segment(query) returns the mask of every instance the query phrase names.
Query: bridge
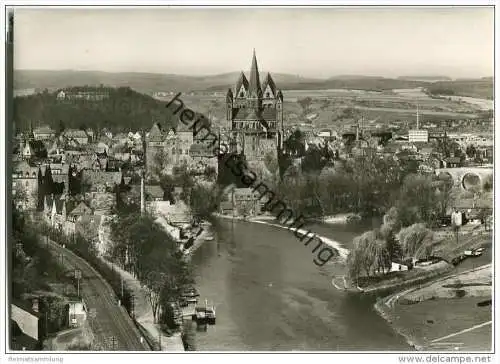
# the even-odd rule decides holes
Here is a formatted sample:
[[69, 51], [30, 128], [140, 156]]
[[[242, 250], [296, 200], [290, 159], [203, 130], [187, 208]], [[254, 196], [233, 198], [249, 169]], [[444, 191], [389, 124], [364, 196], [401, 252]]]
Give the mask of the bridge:
[[493, 176], [493, 167], [463, 167], [459, 168], [440, 168], [435, 170], [435, 174], [438, 176], [447, 176], [453, 180], [455, 186], [458, 186], [465, 190], [469, 190], [478, 188], [480, 190], [484, 189], [483, 188], [484, 183], [488, 177], [489, 178]]

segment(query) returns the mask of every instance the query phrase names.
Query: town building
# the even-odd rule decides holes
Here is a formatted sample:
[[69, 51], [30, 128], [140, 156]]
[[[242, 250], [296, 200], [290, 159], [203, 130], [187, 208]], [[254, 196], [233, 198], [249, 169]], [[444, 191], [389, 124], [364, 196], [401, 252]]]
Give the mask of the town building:
[[42, 338], [42, 324], [40, 318], [38, 299], [35, 298], [31, 303], [24, 300], [14, 299], [10, 305], [11, 309], [10, 316], [12, 326], [15, 330], [12, 330], [11, 345], [11, 350], [40, 350], [39, 345]]
[[255, 191], [251, 188], [232, 188], [225, 193], [225, 194], [222, 198], [219, 208], [221, 214], [241, 216], [252, 216], [259, 215], [263, 210], [264, 203], [261, 201], [259, 192]]
[[48, 126], [42, 126], [35, 128], [33, 131], [33, 133], [35, 140], [50, 140], [55, 137], [56, 134], [54, 130]]
[[109, 98], [109, 92], [102, 90], [96, 89], [94, 90], [91, 89], [87, 90], [58, 90], [56, 97], [57, 101], [72, 100], [100, 101]]
[[13, 197], [21, 210], [32, 210], [36, 209], [37, 205], [39, 188], [42, 182], [42, 175], [39, 167], [31, 164], [26, 161], [23, 161], [13, 166], [12, 183]]
[[429, 140], [429, 134], [428, 130], [422, 129], [414, 129], [408, 131], [408, 141], [411, 143], [416, 143], [414, 142], [421, 143], [427, 143]]
[[85, 130], [69, 129], [63, 132], [64, 137], [66, 137], [69, 141], [73, 140], [77, 142], [78, 144], [76, 145], [85, 145], [89, 144], [90, 140], [89, 136]]
[[226, 96], [226, 118], [227, 126], [231, 133], [231, 152], [243, 153], [248, 162], [261, 161], [270, 153], [277, 159], [278, 149], [282, 148], [283, 126], [283, 94], [276, 86], [269, 72], [262, 84], [260, 78], [256, 56], [254, 50], [249, 81], [243, 72], [241, 73], [234, 90], [229, 89]]
[[147, 173], [151, 174], [153, 170], [157, 167], [159, 162], [163, 164], [172, 166], [186, 163], [188, 165], [192, 164], [192, 159], [190, 155], [190, 149], [193, 144], [193, 131], [184, 125], [184, 123], [179, 123], [177, 128], [170, 128], [164, 131], [159, 123], [154, 123], [150, 131], [146, 136], [146, 165]]
[[87, 318], [87, 311], [85, 303], [81, 300], [76, 301], [70, 301], [67, 306], [68, 314], [68, 322], [70, 327], [79, 327], [83, 326]]

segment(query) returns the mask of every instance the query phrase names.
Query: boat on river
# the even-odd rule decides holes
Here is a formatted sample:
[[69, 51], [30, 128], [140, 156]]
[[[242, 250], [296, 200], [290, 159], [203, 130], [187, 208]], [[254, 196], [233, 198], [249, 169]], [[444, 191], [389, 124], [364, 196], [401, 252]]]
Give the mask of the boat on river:
[[185, 307], [186, 306], [190, 304], [197, 304], [199, 295], [198, 291], [193, 287], [187, 287], [182, 291], [181, 296], [181, 305]]
[[200, 307], [196, 307], [195, 310], [194, 314], [192, 316], [192, 320], [196, 322], [199, 325], [207, 324], [214, 325], [216, 322], [216, 317], [215, 308], [212, 304], [210, 307], [205, 299], [205, 306]]

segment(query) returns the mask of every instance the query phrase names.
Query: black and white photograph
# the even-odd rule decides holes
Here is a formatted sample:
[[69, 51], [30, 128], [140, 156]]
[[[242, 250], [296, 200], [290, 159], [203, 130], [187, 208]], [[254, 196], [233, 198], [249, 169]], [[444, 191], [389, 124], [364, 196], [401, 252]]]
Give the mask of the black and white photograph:
[[313, 3], [135, 4], [7, 4], [4, 9], [5, 25], [4, 193], [4, 328], [5, 361], [22, 363], [42, 355], [46, 362], [114, 360], [113, 356], [92, 357], [85, 354], [135, 353], [127, 361], [183, 360], [158, 353], [331, 353], [320, 360], [349, 362], [349, 352], [367, 355], [356, 359], [387, 363], [495, 363], [494, 276], [494, 142], [495, 2], [446, 4], [317, 4]]

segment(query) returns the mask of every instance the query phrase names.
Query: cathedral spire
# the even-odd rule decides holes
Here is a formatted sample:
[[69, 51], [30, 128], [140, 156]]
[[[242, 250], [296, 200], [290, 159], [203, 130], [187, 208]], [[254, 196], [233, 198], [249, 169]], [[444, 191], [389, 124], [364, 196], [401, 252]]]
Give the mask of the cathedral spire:
[[253, 53], [252, 63], [251, 67], [249, 83], [249, 96], [252, 97], [261, 97], [262, 92], [260, 82], [260, 78], [258, 69], [256, 55], [255, 50], [254, 48]]

